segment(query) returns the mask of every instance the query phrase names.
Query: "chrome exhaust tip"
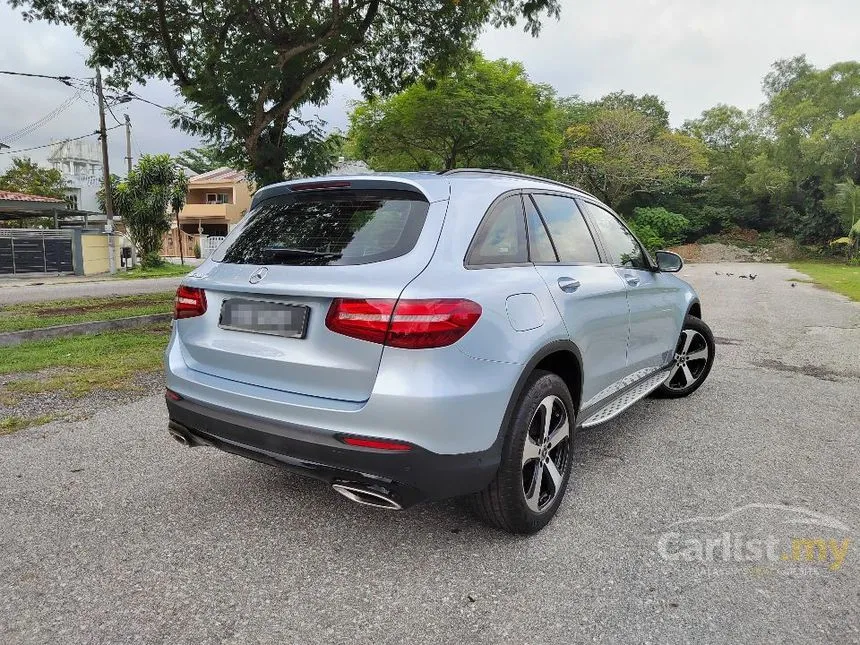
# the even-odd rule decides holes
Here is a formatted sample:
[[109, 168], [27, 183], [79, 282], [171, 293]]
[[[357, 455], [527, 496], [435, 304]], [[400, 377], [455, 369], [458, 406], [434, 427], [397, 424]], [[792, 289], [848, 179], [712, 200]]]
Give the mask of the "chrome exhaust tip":
[[172, 438], [182, 445], [186, 447], [192, 447], [195, 445], [188, 436], [172, 427], [167, 430]]
[[368, 488], [356, 485], [338, 484], [333, 484], [332, 488], [339, 493], [348, 499], [356, 503], [391, 510], [402, 510], [402, 506], [393, 499], [384, 493], [375, 491]]

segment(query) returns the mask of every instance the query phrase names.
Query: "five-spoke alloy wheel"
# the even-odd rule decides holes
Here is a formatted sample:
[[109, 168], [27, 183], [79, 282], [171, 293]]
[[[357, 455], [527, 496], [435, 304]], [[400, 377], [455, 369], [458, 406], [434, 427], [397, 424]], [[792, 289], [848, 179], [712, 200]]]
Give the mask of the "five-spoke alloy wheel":
[[570, 422], [564, 402], [557, 395], [548, 395], [540, 403], [534, 413], [527, 432], [522, 454], [522, 470], [523, 490], [528, 507], [533, 511], [539, 513], [547, 509], [561, 489], [563, 477], [570, 451]]
[[709, 374], [714, 359], [715, 347], [714, 337], [708, 325], [698, 318], [687, 316], [685, 320], [675, 352], [670, 372], [665, 382], [655, 391], [656, 395], [671, 398], [683, 397], [689, 395], [701, 385]]

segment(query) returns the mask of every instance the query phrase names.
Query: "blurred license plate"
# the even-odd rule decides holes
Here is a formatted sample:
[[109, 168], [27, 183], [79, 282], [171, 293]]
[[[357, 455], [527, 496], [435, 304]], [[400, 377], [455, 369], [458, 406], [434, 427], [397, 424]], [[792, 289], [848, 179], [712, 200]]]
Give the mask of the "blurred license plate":
[[305, 334], [309, 308], [304, 306], [288, 305], [270, 302], [239, 299], [227, 299], [222, 305], [219, 326], [225, 329], [236, 330], [294, 338], [303, 338]]

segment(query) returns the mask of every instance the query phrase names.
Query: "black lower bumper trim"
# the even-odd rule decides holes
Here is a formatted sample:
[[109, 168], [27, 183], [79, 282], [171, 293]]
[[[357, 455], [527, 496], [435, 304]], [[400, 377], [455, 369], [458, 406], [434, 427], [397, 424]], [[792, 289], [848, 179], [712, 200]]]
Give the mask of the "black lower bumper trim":
[[297, 438], [308, 434], [306, 429], [184, 399], [177, 401], [167, 400], [171, 430], [188, 433], [194, 445], [210, 445], [230, 453], [286, 468], [299, 474], [316, 478], [329, 483], [349, 483], [362, 484], [386, 491], [404, 507], [426, 499], [441, 499], [463, 495], [481, 490], [489, 484], [499, 466], [499, 452], [493, 448], [484, 452], [449, 455], [434, 453], [417, 446], [408, 451], [390, 452], [351, 447], [338, 442], [333, 435], [313, 442]]

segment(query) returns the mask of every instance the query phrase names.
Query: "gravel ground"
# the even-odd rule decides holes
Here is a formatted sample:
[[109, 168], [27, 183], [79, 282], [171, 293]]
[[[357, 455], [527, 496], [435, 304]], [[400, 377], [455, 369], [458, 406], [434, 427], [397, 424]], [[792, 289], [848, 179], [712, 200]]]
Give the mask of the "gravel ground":
[[[860, 642], [860, 553], [856, 541], [860, 520], [860, 306], [804, 283], [792, 288], [786, 278], [799, 275], [782, 266], [688, 266], [683, 272], [701, 291], [705, 314], [719, 339], [717, 362], [707, 384], [687, 400], [646, 400], [615, 420], [578, 436], [570, 491], [557, 517], [543, 533], [530, 538], [510, 536], [478, 525], [457, 502], [427, 504], [399, 514], [352, 505], [321, 484], [209, 449], [185, 450], [167, 438], [163, 403], [157, 395], [107, 409], [84, 422], [51, 424], [0, 438], [0, 545], [0, 642], [5, 643], [513, 643], [619, 642], [662, 643]], [[755, 531], [780, 538], [829, 534], [852, 540], [843, 563], [833, 571], [824, 563], [714, 561], [706, 564], [661, 557], [658, 545], [667, 532], [678, 530], [691, 539]], [[756, 282], [714, 273], [758, 273]]]
[[5, 390], [8, 383], [18, 380], [34, 380], [40, 378], [50, 378], [52, 370], [44, 370], [38, 373], [14, 374], [0, 376], [0, 419], [11, 417], [35, 418], [45, 415], [51, 415], [60, 420], [70, 421], [87, 419], [101, 409], [135, 401], [145, 395], [152, 395], [163, 392], [164, 378], [162, 371], [137, 373], [126, 387], [113, 390], [96, 389], [82, 396], [71, 396], [61, 391], [51, 391], [31, 393], [13, 393]]

